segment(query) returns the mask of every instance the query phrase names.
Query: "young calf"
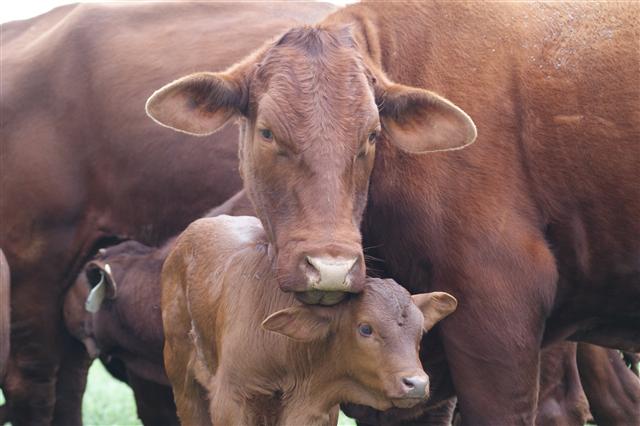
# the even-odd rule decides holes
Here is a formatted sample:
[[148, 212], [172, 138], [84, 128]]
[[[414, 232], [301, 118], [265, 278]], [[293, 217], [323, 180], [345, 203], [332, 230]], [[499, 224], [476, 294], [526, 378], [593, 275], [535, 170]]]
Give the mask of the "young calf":
[[417, 350], [423, 333], [456, 309], [457, 301], [448, 294], [439, 292], [410, 296], [408, 292], [392, 280], [368, 279], [363, 292], [334, 307], [301, 305], [291, 294], [280, 291], [273, 270], [273, 255], [259, 220], [253, 217], [219, 216], [195, 221], [177, 240], [163, 267], [162, 276], [162, 313], [165, 336], [164, 356], [167, 374], [172, 384], [180, 419], [185, 425], [272, 424], [311, 425], [336, 423], [338, 403], [349, 401], [383, 409], [412, 406], [428, 397], [428, 378], [422, 368]]

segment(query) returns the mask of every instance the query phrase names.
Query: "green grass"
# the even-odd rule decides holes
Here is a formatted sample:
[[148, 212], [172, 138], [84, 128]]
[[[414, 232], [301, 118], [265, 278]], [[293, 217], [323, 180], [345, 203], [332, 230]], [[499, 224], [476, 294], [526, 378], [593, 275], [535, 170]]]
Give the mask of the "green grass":
[[[95, 362], [90, 368], [87, 387], [83, 401], [83, 421], [86, 426], [105, 426], [110, 425], [125, 426], [142, 425], [137, 417], [135, 403], [132, 391], [127, 385], [113, 378], [104, 368], [100, 362]], [[340, 412], [339, 426], [354, 426], [355, 422]], [[4, 398], [0, 390], [0, 404], [4, 403]]]

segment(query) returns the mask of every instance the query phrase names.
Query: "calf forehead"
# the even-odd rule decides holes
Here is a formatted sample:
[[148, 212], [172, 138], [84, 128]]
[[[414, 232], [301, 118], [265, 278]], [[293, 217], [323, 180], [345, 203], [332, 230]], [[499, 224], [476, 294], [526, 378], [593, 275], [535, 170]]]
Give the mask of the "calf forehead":
[[369, 278], [362, 294], [362, 297], [360, 310], [368, 314], [374, 313], [377, 317], [386, 321], [392, 321], [401, 325], [412, 322], [420, 323], [420, 319], [418, 314], [418, 310], [413, 303], [409, 292], [394, 281], [389, 279], [375, 279]]

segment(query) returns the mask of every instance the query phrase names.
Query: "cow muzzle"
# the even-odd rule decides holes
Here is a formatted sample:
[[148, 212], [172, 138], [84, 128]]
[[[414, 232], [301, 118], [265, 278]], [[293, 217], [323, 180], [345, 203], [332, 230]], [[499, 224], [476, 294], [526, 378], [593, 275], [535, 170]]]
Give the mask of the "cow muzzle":
[[306, 265], [304, 269], [307, 281], [307, 285], [310, 290], [346, 292], [350, 291], [352, 282], [351, 272], [358, 259], [355, 257], [350, 259], [329, 257], [327, 256], [321, 257], [305, 256]]

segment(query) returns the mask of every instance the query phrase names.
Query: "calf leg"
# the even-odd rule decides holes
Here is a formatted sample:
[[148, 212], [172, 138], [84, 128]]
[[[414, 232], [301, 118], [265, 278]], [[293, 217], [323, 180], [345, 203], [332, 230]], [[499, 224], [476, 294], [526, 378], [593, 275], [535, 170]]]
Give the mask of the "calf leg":
[[640, 380], [627, 366], [618, 351], [580, 342], [578, 346], [577, 359], [580, 376], [590, 407], [592, 415], [599, 426], [618, 425], [640, 425]]
[[136, 401], [138, 416], [145, 426], [160, 426], [179, 425], [172, 391], [170, 387], [146, 380], [141, 378], [131, 371], [128, 371], [129, 384], [133, 390]]
[[450, 292], [460, 300], [457, 311], [441, 323], [441, 334], [461, 412], [462, 423], [466, 425], [530, 425], [535, 422], [538, 388], [540, 346], [546, 318], [551, 307], [557, 278], [554, 259], [543, 239], [531, 238], [515, 233], [520, 240], [506, 243], [499, 247], [482, 247], [454, 257], [448, 269], [443, 263], [434, 276], [436, 289]]

